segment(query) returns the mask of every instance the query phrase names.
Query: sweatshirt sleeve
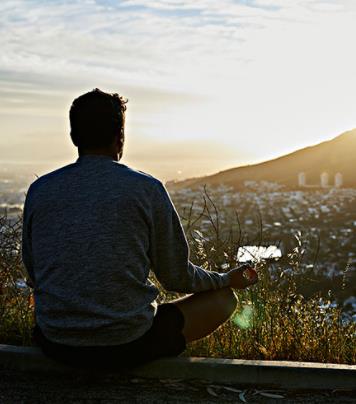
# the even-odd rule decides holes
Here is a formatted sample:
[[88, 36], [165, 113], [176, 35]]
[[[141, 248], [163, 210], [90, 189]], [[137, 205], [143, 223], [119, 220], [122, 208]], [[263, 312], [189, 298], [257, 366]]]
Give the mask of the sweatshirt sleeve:
[[31, 228], [31, 222], [32, 218], [29, 211], [30, 195], [29, 197], [31, 186], [26, 195], [23, 212], [22, 229], [22, 260], [29, 277], [30, 281], [34, 284], [34, 275], [32, 255]]
[[169, 291], [188, 293], [192, 293], [221, 288], [226, 287], [230, 285], [229, 273], [220, 273], [212, 271], [208, 271], [192, 263], [189, 259], [189, 248], [185, 234], [180, 219], [171, 199], [166, 189], [162, 183], [158, 181], [155, 189], [152, 210], [153, 212], [150, 239], [150, 257], [152, 265], [152, 269], [158, 280], [165, 289]]

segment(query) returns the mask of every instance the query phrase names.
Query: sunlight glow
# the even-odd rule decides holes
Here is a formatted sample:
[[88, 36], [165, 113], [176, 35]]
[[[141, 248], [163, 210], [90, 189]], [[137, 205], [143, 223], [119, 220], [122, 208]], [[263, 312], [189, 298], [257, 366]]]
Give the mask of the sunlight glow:
[[[0, 6], [0, 160], [23, 161], [27, 158], [38, 161], [72, 161], [75, 150], [68, 138], [68, 110], [75, 97], [96, 87], [105, 91], [118, 92], [129, 98], [127, 122], [127, 141], [124, 162], [165, 179], [177, 178], [177, 166], [181, 172], [179, 178], [199, 175], [272, 158], [331, 138], [355, 126], [356, 58], [352, 41], [356, 34], [356, 3], [352, 0], [250, 0], [239, 2], [231, 0], [171, 1], [166, 0], [70, 1], [52, 2], [48, 1], [2, 0]], [[184, 159], [184, 171], [179, 163]]]
[[242, 329], [248, 329], [252, 327], [253, 316], [254, 310], [252, 305], [249, 305], [245, 304], [239, 312], [233, 316], [232, 321], [235, 325]]

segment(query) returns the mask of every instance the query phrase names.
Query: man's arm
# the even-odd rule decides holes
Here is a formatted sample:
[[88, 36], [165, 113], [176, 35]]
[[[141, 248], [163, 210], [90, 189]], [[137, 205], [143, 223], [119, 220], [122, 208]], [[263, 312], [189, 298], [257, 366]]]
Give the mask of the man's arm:
[[153, 204], [152, 225], [150, 239], [150, 256], [153, 268], [152, 269], [158, 280], [166, 290], [171, 291], [190, 293], [198, 292], [226, 287], [230, 286], [230, 274], [208, 271], [192, 263], [189, 259], [189, 248], [185, 234], [180, 219], [167, 191], [161, 182], [156, 184]]
[[28, 275], [27, 285], [33, 288], [34, 286], [34, 281], [35, 277], [34, 276], [32, 256], [31, 228], [31, 224], [32, 218], [29, 211], [29, 189], [28, 191], [25, 200], [23, 212], [22, 233], [22, 260]]

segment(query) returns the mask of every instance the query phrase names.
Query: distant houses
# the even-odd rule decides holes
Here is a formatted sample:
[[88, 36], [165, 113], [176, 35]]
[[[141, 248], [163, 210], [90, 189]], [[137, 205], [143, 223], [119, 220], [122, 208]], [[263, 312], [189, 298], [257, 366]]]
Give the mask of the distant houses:
[[329, 173], [325, 172], [321, 173], [320, 178], [320, 184], [307, 184], [307, 178], [305, 173], [301, 171], [298, 175], [298, 183], [299, 187], [314, 187], [331, 188], [341, 188], [343, 185], [343, 175], [339, 172], [335, 174], [334, 179], [334, 183], [332, 184], [329, 183], [330, 179]]

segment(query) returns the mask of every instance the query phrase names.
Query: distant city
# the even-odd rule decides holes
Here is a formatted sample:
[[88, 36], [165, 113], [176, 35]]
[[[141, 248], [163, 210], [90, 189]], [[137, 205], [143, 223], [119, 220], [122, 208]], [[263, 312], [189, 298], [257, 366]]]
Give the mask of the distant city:
[[[325, 292], [329, 289], [336, 293], [343, 304], [348, 307], [351, 316], [356, 320], [356, 189], [341, 187], [339, 175], [331, 187], [326, 180], [326, 176], [321, 176], [321, 183], [310, 187], [300, 184], [300, 190], [289, 191], [279, 184], [265, 181], [245, 181], [245, 192], [238, 192], [232, 187], [221, 186], [207, 189], [210, 196], [218, 208], [219, 215], [220, 231], [227, 236], [231, 228], [236, 233], [241, 232], [241, 242], [243, 246], [261, 245], [266, 246], [277, 246], [284, 258], [297, 247], [296, 236], [301, 238], [304, 258], [299, 269], [301, 274], [313, 273], [320, 280], [312, 287]], [[199, 189], [188, 189], [172, 190], [170, 194], [181, 217], [187, 217], [189, 211], [197, 217], [204, 207], [203, 194], [203, 186]], [[204, 217], [194, 225], [206, 240], [213, 237], [211, 220]], [[225, 263], [222, 263], [222, 268], [226, 268]]]

